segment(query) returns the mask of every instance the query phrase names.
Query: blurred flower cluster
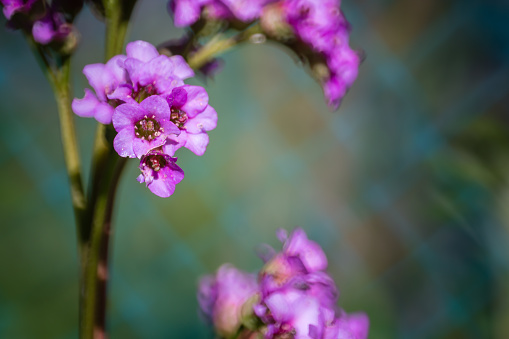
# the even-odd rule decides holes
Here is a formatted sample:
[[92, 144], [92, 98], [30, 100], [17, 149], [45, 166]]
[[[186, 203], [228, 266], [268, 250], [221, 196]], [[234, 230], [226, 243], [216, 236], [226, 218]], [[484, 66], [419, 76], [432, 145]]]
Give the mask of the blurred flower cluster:
[[321, 247], [316, 243], [308, 239], [306, 233], [299, 227], [289, 235], [283, 230], [278, 230], [278, 238], [283, 244], [282, 250], [278, 252], [267, 246], [261, 256], [265, 264], [257, 275], [243, 272], [228, 264], [222, 265], [214, 276], [206, 276], [201, 279], [199, 286], [198, 299], [201, 311], [207, 320], [212, 323], [217, 334], [224, 338], [282, 338], [367, 339], [370, 319], [363, 313], [347, 314], [337, 306], [338, 291], [332, 278], [326, 273], [327, 259]]
[[95, 92], [85, 88], [85, 96], [81, 99], [73, 99], [72, 110], [81, 117], [94, 117], [99, 123], [112, 124], [117, 133], [113, 141], [114, 150], [122, 157], [139, 158], [141, 174], [138, 178], [138, 182], [144, 182], [153, 193], [162, 197], [169, 197], [175, 191], [175, 185], [183, 179], [185, 173], [176, 164], [177, 158], [173, 157], [177, 149], [183, 147], [187, 148], [197, 155], [204, 155], [209, 140], [206, 132], [215, 128], [217, 124], [217, 113], [208, 103], [208, 95], [203, 87], [184, 84], [184, 80], [194, 76], [194, 72], [180, 55], [171, 56], [161, 55], [152, 44], [142, 41], [137, 41], [127, 44], [126, 55], [116, 55], [105, 64], [100, 63], [87, 65], [82, 70]]
[[301, 61], [308, 66], [310, 72], [322, 85], [327, 102], [330, 107], [336, 109], [339, 105], [346, 92], [356, 79], [360, 60], [360, 55], [349, 47], [349, 37], [350, 27], [341, 10], [339, 0], [171, 0], [168, 7], [173, 15], [175, 25], [179, 27], [189, 26], [196, 34], [201, 35], [210, 30], [226, 31], [228, 29], [240, 31], [251, 28], [258, 24], [258, 41], [270, 40], [286, 47], [298, 56]]
[[35, 42], [42, 45], [51, 45], [61, 53], [65, 54], [71, 52], [75, 47], [77, 43], [77, 33], [72, 23], [77, 15], [83, 7], [83, 0], [53, 0], [50, 2], [42, 0], [0, 0], [0, 2], [3, 6], [3, 12], [8, 21], [7, 24], [11, 29], [22, 29], [27, 35], [32, 36]]

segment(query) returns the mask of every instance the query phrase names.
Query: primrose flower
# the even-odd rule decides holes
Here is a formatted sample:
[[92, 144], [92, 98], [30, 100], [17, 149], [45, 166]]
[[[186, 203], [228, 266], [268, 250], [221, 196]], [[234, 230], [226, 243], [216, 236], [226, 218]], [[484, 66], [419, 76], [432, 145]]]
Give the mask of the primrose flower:
[[243, 272], [230, 265], [226, 264], [219, 268], [215, 276], [206, 276], [201, 279], [199, 285], [198, 299], [201, 310], [208, 320], [213, 323], [218, 334], [225, 337], [229, 337], [237, 332], [241, 324], [242, 308], [245, 303], [256, 294], [258, 290], [258, 286], [255, 275]]
[[140, 158], [150, 150], [163, 145], [168, 135], [173, 134], [180, 134], [180, 130], [174, 123], [170, 121], [171, 115], [170, 109], [166, 100], [159, 96], [154, 95], [147, 98], [139, 104], [135, 102], [122, 104], [117, 107], [114, 112], [112, 118], [113, 126], [118, 133], [114, 140], [113, 144], [114, 148], [121, 157], [136, 157]]
[[171, 120], [180, 130], [180, 134], [170, 136], [164, 147], [166, 153], [173, 155], [178, 148], [183, 147], [187, 148], [197, 155], [203, 155], [209, 142], [208, 136], [206, 132], [214, 129], [217, 125], [217, 113], [212, 107], [208, 105], [208, 96], [204, 88], [197, 86], [186, 85], [172, 89], [174, 90], [167, 96], [167, 101], [171, 109]]
[[176, 163], [177, 159], [166, 154], [164, 154], [160, 148], [151, 150], [146, 154], [141, 157], [139, 170], [143, 173], [138, 176], [137, 181], [141, 183], [145, 182], [151, 192], [161, 197], [169, 197], [174, 193], [175, 187], [184, 177], [184, 172]]

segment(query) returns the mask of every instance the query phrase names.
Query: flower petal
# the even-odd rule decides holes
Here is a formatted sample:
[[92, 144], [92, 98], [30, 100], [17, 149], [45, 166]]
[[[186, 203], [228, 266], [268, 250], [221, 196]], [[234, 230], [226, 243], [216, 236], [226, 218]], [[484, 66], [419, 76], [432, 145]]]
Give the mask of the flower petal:
[[147, 62], [156, 57], [160, 55], [157, 50], [153, 45], [149, 43], [144, 41], [139, 40], [132, 42], [128, 43], [126, 47], [126, 51], [127, 57], [137, 59], [143, 62]]
[[74, 98], [72, 102], [72, 109], [77, 116], [84, 117], [93, 117], [95, 114], [95, 109], [99, 102], [96, 96], [92, 92], [92, 91], [86, 88], [84, 97], [82, 99]]
[[179, 78], [183, 80], [194, 76], [194, 72], [191, 67], [190, 67], [182, 56], [178, 55], [174, 55], [174, 56], [169, 57], [174, 67], [173, 73]]
[[187, 102], [180, 108], [187, 113], [188, 117], [192, 118], [202, 111], [207, 107], [209, 98], [207, 93], [204, 88], [200, 86], [184, 85], [182, 89], [185, 89], [187, 93]]
[[115, 151], [122, 157], [136, 158], [133, 148], [133, 139], [135, 139], [134, 133], [132, 129], [125, 128], [120, 131], [116, 136], [113, 143]]
[[140, 107], [148, 113], [145, 114], [152, 116], [154, 114], [157, 120], [169, 120], [171, 116], [171, 111], [169, 106], [166, 100], [160, 96], [156, 95], [153, 95], [148, 97], [140, 103]]
[[141, 119], [147, 113], [142, 109], [141, 109], [137, 103], [127, 103], [118, 106], [115, 108], [112, 119], [115, 130], [118, 132], [125, 128], [133, 129], [135, 123]]
[[134, 153], [136, 157], [140, 158], [144, 155], [145, 155], [151, 150], [164, 144], [165, 144], [166, 138], [163, 134], [162, 136], [152, 140], [143, 140], [140, 138], [135, 137], [133, 141], [133, 147]]
[[209, 138], [207, 134], [205, 133], [200, 133], [198, 134], [187, 134], [187, 139], [185, 144], [186, 145], [184, 146], [197, 155], [200, 156], [204, 154], [206, 150], [206, 148], [209, 142]]
[[215, 110], [211, 106], [207, 106], [207, 108], [201, 113], [197, 115], [193, 118], [188, 120], [185, 125], [187, 132], [194, 134], [212, 130], [217, 127], [217, 114]]

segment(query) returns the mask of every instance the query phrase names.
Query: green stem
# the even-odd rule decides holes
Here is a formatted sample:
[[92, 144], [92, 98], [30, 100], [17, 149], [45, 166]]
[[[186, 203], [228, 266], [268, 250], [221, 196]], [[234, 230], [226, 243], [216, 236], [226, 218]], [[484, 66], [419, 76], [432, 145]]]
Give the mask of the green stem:
[[61, 136], [63, 147], [65, 161], [70, 183], [72, 203], [73, 204], [78, 231], [79, 235], [84, 228], [83, 221], [83, 215], [86, 209], [86, 201], [82, 182], [80, 158], [78, 150], [78, 146], [76, 138], [76, 132], [74, 124], [74, 115], [71, 109], [71, 98], [69, 81], [70, 73], [70, 57], [64, 57], [60, 69], [56, 71], [54, 87], [55, 97], [57, 102], [59, 114], [61, 131]]
[[[81, 254], [80, 297], [80, 338], [106, 338], [106, 316], [108, 269], [108, 258], [112, 219], [116, 190], [123, 170], [127, 160], [119, 157], [113, 149], [112, 144], [114, 131], [112, 125], [106, 126], [98, 123], [93, 152], [91, 175], [89, 183], [88, 202], [86, 217], [87, 228], [83, 231], [83, 240], [80, 244]], [[103, 0], [106, 14], [106, 41], [105, 52], [106, 60], [122, 52], [130, 15], [136, 0]]]
[[86, 201], [83, 186], [80, 159], [74, 123], [74, 116], [71, 109], [71, 91], [69, 83], [70, 71], [70, 57], [66, 56], [60, 57], [56, 68], [51, 67], [46, 54], [42, 46], [36, 44], [30, 36], [26, 36], [28, 42], [40, 66], [52, 87], [57, 104], [59, 116], [61, 135], [64, 157], [70, 185], [72, 203], [79, 236], [84, 227], [83, 222], [86, 209]]
[[262, 30], [258, 23], [252, 26], [232, 37], [224, 38], [222, 34], [217, 35], [195, 53], [190, 54], [187, 61], [190, 67], [196, 70], [200, 68], [217, 56], [227, 51], [238, 44], [248, 41], [254, 34], [261, 34]]

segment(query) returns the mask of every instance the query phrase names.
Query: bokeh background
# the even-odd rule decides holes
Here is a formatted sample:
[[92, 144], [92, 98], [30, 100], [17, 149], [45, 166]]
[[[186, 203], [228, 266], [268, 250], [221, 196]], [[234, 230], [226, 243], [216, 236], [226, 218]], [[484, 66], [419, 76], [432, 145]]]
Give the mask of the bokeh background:
[[[187, 176], [170, 199], [159, 199], [135, 181], [138, 169], [135, 161], [130, 162], [121, 182], [115, 220], [108, 324], [112, 338], [210, 338], [214, 334], [199, 320], [195, 291], [199, 276], [212, 272], [225, 261], [245, 270], [256, 271], [262, 264], [253, 251], [260, 242], [276, 246], [275, 229], [301, 227], [327, 251], [330, 271], [341, 291], [339, 303], [347, 312], [365, 310], [371, 318], [370, 338], [509, 338], [509, 114], [509, 4], [505, 1], [438, 0], [418, 1], [390, 0], [343, 0], [343, 9], [352, 26], [352, 45], [366, 54], [358, 79], [337, 113], [328, 111], [318, 85], [280, 49], [272, 45], [246, 45], [224, 55], [224, 70], [205, 85], [219, 116], [219, 127], [210, 134], [211, 140], [205, 156], [197, 157], [183, 149], [177, 155]], [[51, 91], [20, 33], [1, 29], [0, 34], [0, 338], [77, 338], [77, 257], [73, 221], [59, 135], [56, 107]], [[138, 0], [128, 40], [142, 39], [155, 44], [181, 36], [165, 10], [166, 0]], [[82, 38], [73, 63], [74, 94], [81, 98], [87, 83], [80, 70], [88, 63], [103, 62], [104, 26], [86, 8], [76, 22]], [[77, 118], [82, 158], [90, 159], [95, 121]], [[88, 176], [89, 161], [85, 160], [82, 168]]]

